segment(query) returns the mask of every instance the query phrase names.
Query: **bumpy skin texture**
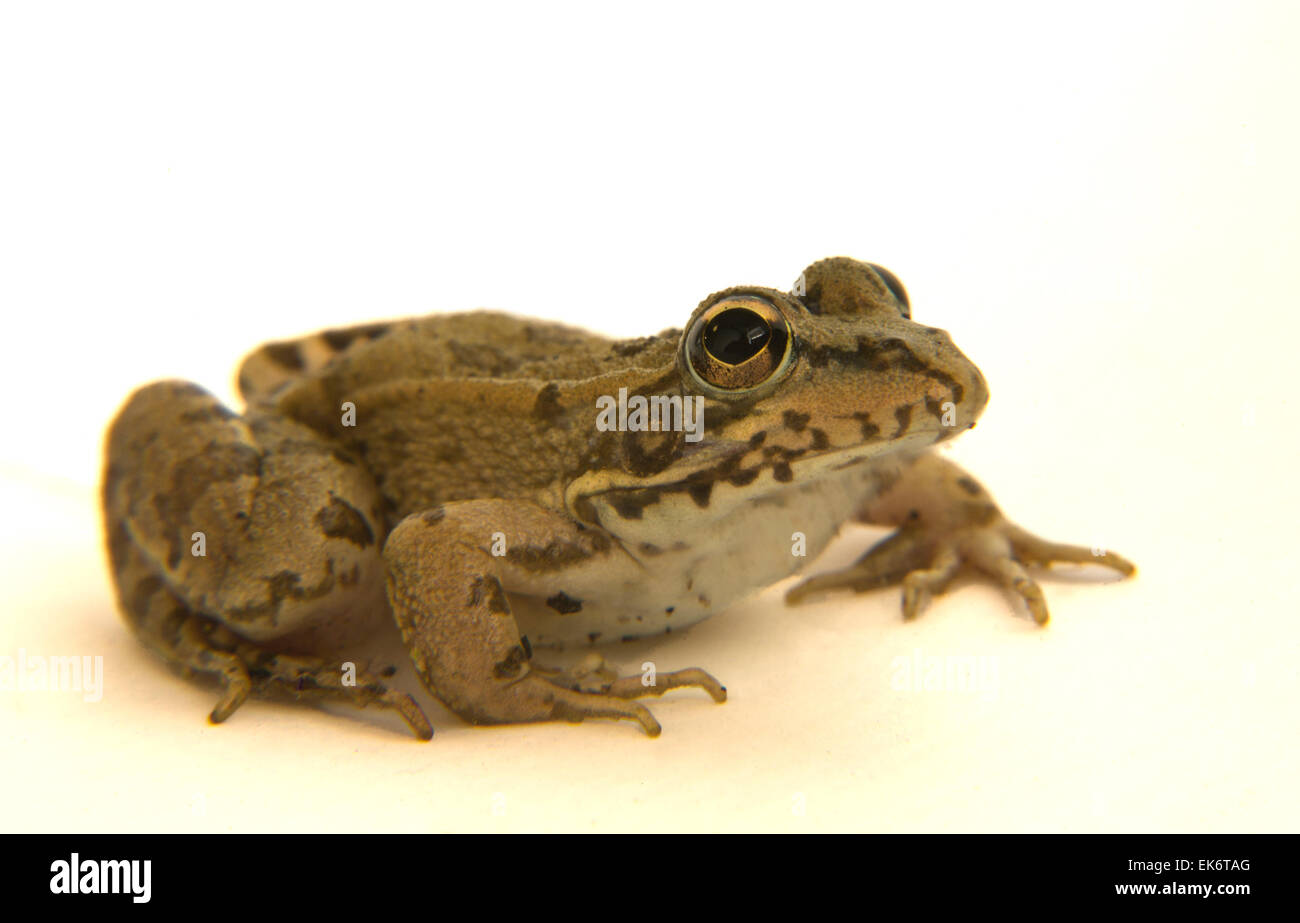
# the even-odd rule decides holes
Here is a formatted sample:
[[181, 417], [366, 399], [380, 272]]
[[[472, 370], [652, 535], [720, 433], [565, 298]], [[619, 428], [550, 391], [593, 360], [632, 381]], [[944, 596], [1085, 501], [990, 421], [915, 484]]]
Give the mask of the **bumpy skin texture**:
[[[850, 520], [894, 526], [896, 531], [843, 572], [811, 578], [788, 592], [792, 603], [826, 590], [902, 584], [906, 617], [968, 564], [1017, 592], [1039, 623], [1047, 622], [1047, 604], [1023, 565], [1094, 561], [1129, 575], [1133, 567], [1117, 555], [1046, 542], [1007, 522], [982, 486], [930, 448], [972, 426], [989, 398], [983, 376], [942, 331], [913, 322], [902, 285], [883, 269], [845, 257], [810, 265], [790, 293], [746, 285], [705, 298], [682, 331], [618, 342], [559, 325], [485, 311], [367, 325], [266, 345], [245, 359], [238, 382], [249, 407], [238, 416], [195, 385], [168, 380], [132, 394], [109, 429], [103, 497], [110, 558], [122, 613], [143, 642], [184, 673], [216, 676], [226, 689], [210, 718], [223, 721], [249, 696], [333, 698], [396, 710], [421, 738], [433, 732], [415, 701], [364, 671], [353, 681], [323, 650], [344, 648], [394, 618], [423, 683], [452, 710], [474, 724], [626, 717], [656, 735], [660, 726], [637, 698], [697, 686], [721, 703], [726, 690], [698, 668], [620, 679], [597, 657], [570, 671], [549, 670], [534, 661], [533, 646], [602, 642], [683, 628], [800, 569]], [[703, 400], [703, 439], [692, 439], [685, 428], [607, 430], [596, 425], [599, 400], [625, 394]]]

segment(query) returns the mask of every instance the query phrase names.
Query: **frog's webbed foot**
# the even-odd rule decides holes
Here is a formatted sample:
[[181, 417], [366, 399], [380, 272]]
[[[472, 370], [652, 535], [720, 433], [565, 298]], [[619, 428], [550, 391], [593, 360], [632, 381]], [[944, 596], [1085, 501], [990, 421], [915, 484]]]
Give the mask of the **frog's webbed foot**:
[[1023, 600], [1038, 625], [1045, 624], [1050, 616], [1041, 588], [1025, 569], [1025, 565], [1048, 566], [1054, 563], [1096, 563], [1128, 576], [1136, 572], [1133, 565], [1117, 553], [1045, 541], [1008, 521], [984, 489], [956, 465], [933, 453], [917, 458], [884, 493], [868, 501], [856, 516], [864, 522], [897, 526], [897, 530], [871, 548], [857, 562], [842, 571], [811, 577], [787, 592], [787, 601], [794, 604], [826, 591], [848, 588], [857, 592], [901, 583], [904, 618], [915, 618], [928, 596], [942, 594], [964, 566], [990, 576]]
[[[344, 682], [345, 673], [341, 664], [318, 658], [267, 652], [248, 645], [253, 649], [240, 651], [249, 659], [248, 671], [253, 683], [253, 692], [260, 696], [300, 700], [313, 699], [346, 701], [360, 708], [374, 706], [395, 711], [421, 740], [432, 739], [434, 731], [423, 711], [411, 696], [389, 687], [377, 676], [359, 668]], [[213, 721], [219, 721], [214, 712]]]
[[555, 683], [576, 690], [611, 695], [625, 700], [649, 696], [660, 696], [672, 689], [697, 687], [705, 690], [716, 703], [726, 702], [726, 688], [708, 672], [695, 667], [666, 673], [656, 673], [648, 683], [642, 675], [619, 678], [617, 671], [609, 666], [602, 655], [593, 652], [587, 655], [580, 663], [566, 670], [555, 670], [534, 665], [533, 672], [542, 674]]
[[359, 707], [374, 706], [396, 711], [420, 739], [429, 740], [434, 732], [420, 706], [410, 696], [386, 686], [379, 678], [361, 669], [346, 683], [341, 664], [314, 657], [298, 656], [270, 651], [237, 635], [212, 620], [188, 611], [165, 590], [158, 590], [152, 602], [145, 600], [135, 627], [144, 642], [185, 675], [203, 674], [219, 679], [225, 690], [208, 717], [213, 724], [223, 723], [250, 698], [337, 699]]
[[360, 668], [346, 680], [342, 664], [315, 657], [274, 652], [239, 637], [224, 627], [201, 617], [189, 615], [180, 627], [174, 654], [194, 671], [218, 675], [225, 687], [224, 695], [208, 717], [213, 724], [225, 722], [249, 697], [302, 700], [327, 699], [346, 701], [360, 708], [372, 705], [397, 712], [420, 740], [429, 740], [434, 731], [420, 707], [411, 696], [390, 688], [374, 675]]

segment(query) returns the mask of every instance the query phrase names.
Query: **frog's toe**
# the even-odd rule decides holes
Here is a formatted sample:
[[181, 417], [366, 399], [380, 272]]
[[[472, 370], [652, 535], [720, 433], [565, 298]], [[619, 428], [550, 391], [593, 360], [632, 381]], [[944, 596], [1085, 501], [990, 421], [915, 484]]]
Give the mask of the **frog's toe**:
[[666, 673], [648, 674], [619, 678], [617, 671], [608, 664], [599, 653], [591, 653], [579, 664], [566, 670], [555, 670], [534, 665], [533, 670], [553, 683], [576, 691], [609, 695], [623, 699], [633, 699], [648, 696], [660, 696], [673, 689], [696, 687], [703, 689], [716, 703], [726, 702], [726, 688], [714, 677], [703, 669], [692, 668]]
[[946, 545], [940, 548], [929, 569], [912, 571], [903, 578], [903, 614], [905, 619], [910, 620], [916, 618], [925, 600], [931, 595], [942, 595], [961, 566], [961, 558], [954, 546]]
[[645, 676], [636, 676], [619, 679], [609, 685], [605, 691], [609, 694], [620, 698], [631, 699], [646, 696], [660, 696], [673, 689], [692, 687], [698, 687], [707, 692], [714, 701], [720, 704], [727, 700], [727, 690], [719, 681], [706, 671], [696, 668], [689, 668], [668, 673], [655, 674], [652, 681], [646, 682]]
[[787, 604], [796, 604], [834, 590], [848, 589], [858, 593], [899, 583], [910, 574], [923, 570], [929, 566], [928, 553], [919, 533], [914, 527], [904, 526], [875, 544], [853, 564], [841, 570], [810, 577], [789, 590], [786, 595]]
[[647, 708], [636, 702], [604, 692], [585, 692], [559, 685], [542, 675], [532, 673], [513, 686], [514, 695], [507, 711], [486, 723], [562, 720], [576, 723], [591, 718], [625, 719], [638, 722], [649, 737], [659, 737], [662, 727]]
[[226, 655], [229, 661], [221, 667], [221, 677], [225, 685], [225, 691], [222, 698], [209, 714], [209, 721], [214, 724], [222, 723], [232, 715], [246, 700], [251, 690], [251, 682], [246, 669], [239, 659], [230, 655]]
[[1049, 566], [1054, 563], [1097, 564], [1114, 570], [1127, 577], [1136, 573], [1136, 566], [1117, 553], [1105, 549], [1076, 546], [1047, 541], [1016, 526], [1007, 524], [1006, 532], [1018, 560], [1029, 565]]
[[988, 569], [992, 575], [998, 578], [1008, 590], [1017, 594], [1024, 601], [1036, 623], [1041, 626], [1047, 623], [1050, 616], [1043, 593], [1040, 587], [1024, 570], [1020, 563], [1009, 557], [996, 560]]

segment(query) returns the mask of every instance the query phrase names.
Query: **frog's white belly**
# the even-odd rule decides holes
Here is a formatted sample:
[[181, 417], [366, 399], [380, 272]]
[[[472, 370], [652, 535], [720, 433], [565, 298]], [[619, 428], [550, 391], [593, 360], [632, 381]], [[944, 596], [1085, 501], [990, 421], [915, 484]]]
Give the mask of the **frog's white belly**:
[[[663, 508], [644, 520], [603, 522], [628, 551], [621, 558], [546, 576], [535, 585], [506, 587], [520, 631], [536, 646], [600, 643], [657, 634], [687, 627], [800, 570], [824, 549], [847, 519], [875, 492], [880, 469], [897, 466], [893, 462], [880, 466], [861, 465], [739, 503], [728, 515], [700, 524], [700, 509], [683, 509], [680, 517]], [[731, 490], [754, 496], [754, 484], [740, 488], [719, 482], [710, 501], [725, 509]], [[561, 592], [566, 600], [580, 601], [581, 609], [563, 615], [546, 602]], [[656, 555], [638, 550], [646, 541], [660, 549]]]

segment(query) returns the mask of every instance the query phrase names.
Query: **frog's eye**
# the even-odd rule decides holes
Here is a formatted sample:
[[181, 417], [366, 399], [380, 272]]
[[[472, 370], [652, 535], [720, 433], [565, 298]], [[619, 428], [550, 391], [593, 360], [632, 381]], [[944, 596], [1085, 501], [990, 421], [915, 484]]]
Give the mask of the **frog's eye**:
[[767, 381], [787, 366], [791, 352], [791, 332], [785, 317], [773, 303], [759, 296], [742, 294], [727, 297], [710, 306], [695, 319], [685, 338], [686, 357], [694, 374], [706, 384], [723, 391], [737, 391], [751, 389]]
[[883, 267], [876, 264], [868, 264], [885, 284], [902, 307], [904, 316], [910, 318], [910, 303], [905, 289], [900, 280], [891, 272]]

